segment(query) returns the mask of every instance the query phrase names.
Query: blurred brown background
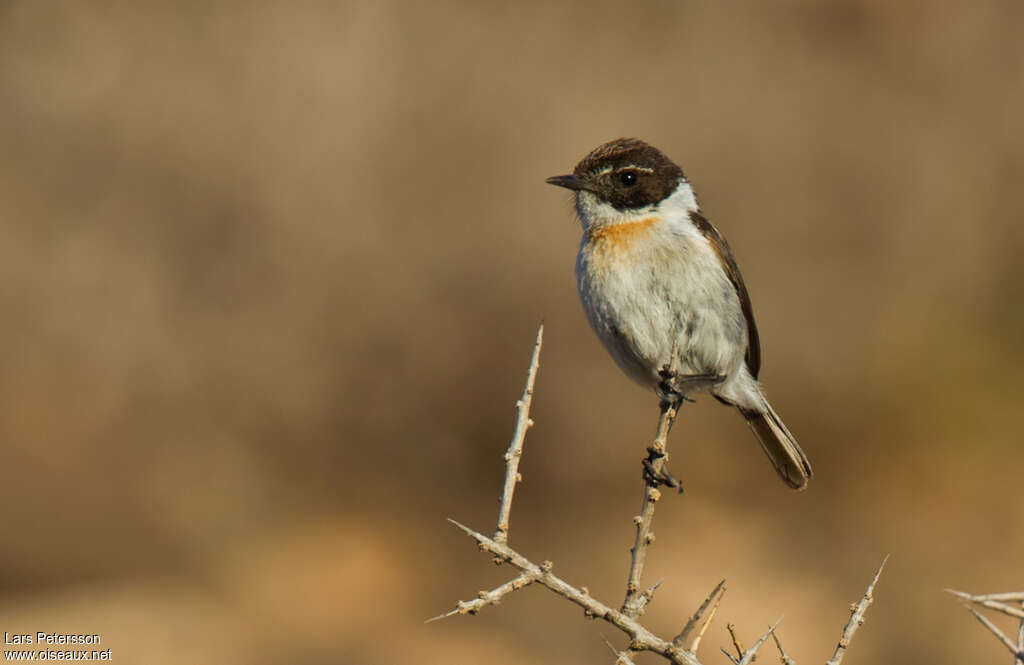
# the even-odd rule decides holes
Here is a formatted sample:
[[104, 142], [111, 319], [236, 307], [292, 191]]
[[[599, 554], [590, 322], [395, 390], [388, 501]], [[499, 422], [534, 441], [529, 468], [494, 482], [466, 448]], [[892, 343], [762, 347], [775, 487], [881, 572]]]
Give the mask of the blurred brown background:
[[748, 641], [783, 614], [780, 634], [798, 662], [822, 662], [883, 554], [893, 558], [846, 662], [1003, 662], [1002, 648], [941, 590], [998, 591], [1022, 586], [1022, 375], [1024, 207], [1024, 4], [1014, 0], [957, 4], [873, 1], [816, 3], [217, 3], [4, 3], [0, 8], [0, 291], [2, 295], [0, 631], [98, 632], [121, 663], [607, 663], [603, 634], [621, 645], [620, 635], [543, 590], [530, 588], [477, 617], [424, 625], [421, 621], [509, 578], [444, 521], [449, 515], [488, 532], [493, 527], [505, 448], [537, 323], [545, 320], [547, 336], [512, 527], [512, 544], [610, 602], [621, 600], [640, 489], [639, 459], [657, 418], [654, 398], [625, 380], [593, 337], [578, 306], [572, 269], [579, 232], [566, 193], [543, 184], [600, 142], [624, 135], [646, 138], [684, 165], [708, 215], [730, 239], [750, 287], [765, 349], [764, 380], [773, 401], [813, 459], [817, 477], [804, 495], [783, 487], [737, 414], [706, 398], [686, 408], [673, 434], [674, 464], [688, 491], [661, 504], [647, 580], [666, 579], [648, 619], [658, 631], [671, 632], [722, 576], [730, 589], [706, 646], [706, 662], [724, 662], [725, 621], [735, 622]]

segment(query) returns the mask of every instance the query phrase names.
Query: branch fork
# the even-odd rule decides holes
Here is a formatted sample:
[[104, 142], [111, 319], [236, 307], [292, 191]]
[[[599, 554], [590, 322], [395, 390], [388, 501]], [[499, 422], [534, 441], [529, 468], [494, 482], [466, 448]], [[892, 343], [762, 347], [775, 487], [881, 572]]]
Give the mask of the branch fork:
[[[950, 589], [945, 590], [958, 598], [962, 601], [964, 607], [1009, 650], [1013, 658], [1013, 665], [1024, 665], [1024, 592], [1016, 592], [983, 594], [977, 595]], [[975, 606], [995, 611], [1018, 619], [1018, 626], [1016, 640], [1011, 639], [993, 622], [986, 616], [978, 611]]]
[[[663, 581], [658, 582], [642, 590], [640, 583], [649, 547], [655, 540], [652, 528], [655, 507], [661, 496], [659, 485], [678, 487], [678, 482], [665, 469], [668, 456], [666, 444], [668, 435], [684, 397], [663, 400], [656, 435], [644, 464], [644, 489], [640, 513], [633, 519], [636, 529], [625, 598], [620, 608], [615, 609], [591, 596], [586, 587], [572, 585], [553, 573], [553, 564], [549, 561], [536, 563], [509, 546], [509, 525], [511, 505], [516, 485], [523, 479], [518, 470], [527, 431], [534, 424], [529, 415], [543, 339], [543, 324], [538, 329], [522, 397], [516, 402], [516, 417], [512, 439], [504, 456], [506, 471], [499, 507], [496, 530], [491, 538], [454, 520], [448, 520], [473, 539], [481, 550], [491, 555], [497, 564], [508, 564], [519, 571], [518, 575], [493, 589], [480, 591], [475, 599], [457, 602], [455, 608], [428, 621], [434, 621], [455, 615], [474, 614], [488, 606], [499, 604], [504, 597], [527, 586], [539, 584], [582, 608], [586, 616], [605, 621], [623, 632], [629, 639], [628, 647], [621, 652], [608, 642], [618, 665], [634, 665], [634, 656], [648, 650], [676, 665], [701, 665], [696, 653], [718, 610], [725, 592], [725, 579], [716, 585], [674, 638], [664, 639], [638, 621]], [[730, 623], [736, 655], [723, 650], [734, 665], [750, 665], [768, 637], [773, 637], [784, 665], [796, 665], [783, 649], [776, 631], [780, 618], [747, 650], [742, 649]], [[839, 665], [845, 650], [871, 602], [873, 589], [881, 573], [880, 567], [865, 595], [854, 609], [830, 665]], [[688, 640], [698, 626], [697, 633], [687, 646]]]

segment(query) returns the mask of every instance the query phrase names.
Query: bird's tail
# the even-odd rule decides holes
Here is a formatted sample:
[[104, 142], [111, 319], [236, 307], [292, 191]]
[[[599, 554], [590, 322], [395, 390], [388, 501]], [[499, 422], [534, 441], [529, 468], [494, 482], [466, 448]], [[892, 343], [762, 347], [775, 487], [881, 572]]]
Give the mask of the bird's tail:
[[759, 412], [741, 409], [744, 416], [779, 475], [788, 486], [796, 490], [804, 490], [813, 473], [809, 460], [792, 435], [768, 402], [764, 399], [765, 412]]

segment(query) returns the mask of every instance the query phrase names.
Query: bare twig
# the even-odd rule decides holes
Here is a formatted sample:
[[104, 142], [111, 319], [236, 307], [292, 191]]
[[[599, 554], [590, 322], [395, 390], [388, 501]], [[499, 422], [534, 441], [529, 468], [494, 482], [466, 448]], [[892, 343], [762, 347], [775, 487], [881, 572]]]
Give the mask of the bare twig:
[[1015, 617], [1019, 619], [1024, 619], [1024, 610], [1015, 606], [991, 600], [974, 601], [984, 607], [998, 611], [1009, 616]]
[[1016, 658], [1019, 655], [1015, 644], [1007, 637], [1003, 631], [986, 617], [970, 606], [965, 606], [979, 621], [1005, 645]]
[[589, 595], [585, 590], [571, 585], [552, 573], [552, 564], [547, 562], [537, 565], [504, 543], [500, 543], [453, 520], [449, 520], [477, 542], [480, 549], [491, 554], [521, 571], [535, 577], [536, 582], [583, 608], [588, 616], [604, 620], [618, 628], [631, 638], [630, 649], [638, 651], [651, 651], [660, 655], [677, 665], [699, 665], [699, 661], [686, 651], [676, 648], [670, 641], [660, 638], [631, 617], [602, 603]]
[[664, 580], [662, 579], [649, 587], [639, 595], [639, 603], [641, 607], [646, 607], [649, 602], [653, 600], [655, 592], [660, 587]]
[[1014, 617], [1024, 619], [1024, 610], [1002, 602], [998, 599], [1009, 599], [1018, 594], [995, 594], [975, 595], [960, 591], [950, 589], [946, 589], [946, 591], [964, 600], [972, 602], [984, 607], [995, 610]]
[[783, 647], [777, 633], [773, 631], [772, 636], [779, 652], [782, 665], [796, 665], [795, 661], [787, 655]]
[[690, 652], [696, 654], [705, 633], [711, 624], [719, 608], [722, 598], [724, 598], [725, 588], [723, 587], [721, 592], [706, 619], [703, 623], [697, 635], [694, 639], [689, 648]]
[[[1017, 654], [1015, 658], [1017, 663], [1024, 663], [1024, 618], [1022, 618], [1019, 623], [1017, 641]], [[1022, 609], [1024, 609], [1024, 601], [1021, 602]]]
[[522, 398], [516, 402], [517, 416], [511, 442], [505, 455], [506, 473], [500, 504], [497, 526], [494, 538], [497, 542], [504, 543], [508, 541], [510, 510], [516, 484], [521, 480], [518, 469], [526, 433], [533, 423], [529, 416], [529, 412], [532, 401], [535, 382], [543, 339], [543, 323], [538, 328]]
[[605, 638], [603, 638], [606, 644], [616, 657], [615, 665], [635, 665], [634, 661], [631, 659], [632, 653], [630, 650], [618, 651], [610, 641]]
[[715, 603], [708, 615], [707, 619], [703, 624], [700, 630], [689, 647], [689, 652], [696, 654], [706, 631], [712, 622], [716, 614], [720, 604], [720, 600]]
[[428, 619], [425, 624], [455, 615], [475, 614], [481, 609], [490, 605], [497, 605], [505, 595], [518, 590], [534, 582], [536, 578], [532, 574], [524, 573], [491, 591], [481, 591], [477, 598], [471, 601], [459, 601], [454, 609], [444, 614]]
[[979, 599], [997, 601], [1024, 602], [1024, 591], [1020, 592], [1014, 592], [996, 593], [975, 595], [949, 589], [945, 590], [949, 592], [964, 598], [972, 599]]
[[[951, 589], [945, 589], [950, 593], [965, 601], [964, 606], [969, 611], [1010, 651], [1014, 658], [1015, 665], [1024, 664], [1024, 592], [1017, 592], [986, 594], [972, 594]], [[985, 608], [994, 610], [1019, 619], [1016, 643], [1012, 640], [997, 626], [989, 619], [966, 603], [973, 603]], [[1002, 601], [1019, 602], [1021, 609]]]
[[735, 625], [731, 623], [727, 623], [727, 629], [731, 637], [732, 643], [737, 655], [735, 661], [736, 662], [743, 657], [744, 650], [736, 634], [736, 629]]
[[[714, 588], [689, 619], [682, 630], [672, 641], [678, 646], [681, 646], [699, 621], [713, 600], [719, 597], [720, 590], [724, 596], [724, 589], [725, 579], [722, 579]], [[709, 623], [712, 617], [710, 617], [700, 632], [703, 634], [704, 630]], [[691, 646], [691, 651], [696, 651]], [[718, 604], [717, 602], [714, 607], [717, 608]]]
[[638, 591], [649, 545], [654, 541], [654, 535], [651, 531], [656, 503], [660, 498], [661, 494], [657, 487], [657, 475], [663, 473], [668, 456], [666, 449], [667, 437], [678, 411], [680, 402], [667, 400], [662, 403], [658, 427], [655, 439], [649, 450], [652, 457], [650, 472], [645, 475], [645, 484], [640, 516], [633, 518], [637, 528], [634, 545], [631, 551], [631, 564], [628, 579], [626, 596], [620, 611], [633, 618], [641, 616], [650, 597]]
[[769, 627], [766, 633], [762, 635], [754, 645], [743, 653], [737, 665], [748, 665], [754, 661], [758, 652], [770, 635], [773, 635], [776, 628], [781, 621], [781, 617], [776, 623]]
[[873, 601], [873, 592], [888, 559], [888, 554], [884, 559], [862, 598], [851, 610], [851, 618], [845, 626], [832, 658], [825, 665], [840, 665], [852, 638], [859, 626], [863, 624], [866, 611]]

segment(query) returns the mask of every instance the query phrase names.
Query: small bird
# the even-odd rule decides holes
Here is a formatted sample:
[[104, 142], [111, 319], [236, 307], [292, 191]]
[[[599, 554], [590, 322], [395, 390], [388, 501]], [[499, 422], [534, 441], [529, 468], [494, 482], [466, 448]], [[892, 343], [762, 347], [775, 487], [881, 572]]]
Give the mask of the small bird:
[[622, 138], [600, 145], [577, 164], [572, 174], [550, 177], [545, 182], [575, 191], [575, 206], [583, 231], [576, 264], [577, 288], [589, 323], [617, 363], [630, 378], [656, 391], [663, 402], [681, 403], [692, 392], [708, 392], [723, 404], [735, 406], [745, 418], [783, 481], [792, 489], [803, 490], [812, 476], [811, 463], [765, 397], [757, 380], [761, 365], [760, 344], [750, 299], [734, 257], [722, 234], [702, 215], [693, 190], [681, 169], [658, 149], [638, 139]]

